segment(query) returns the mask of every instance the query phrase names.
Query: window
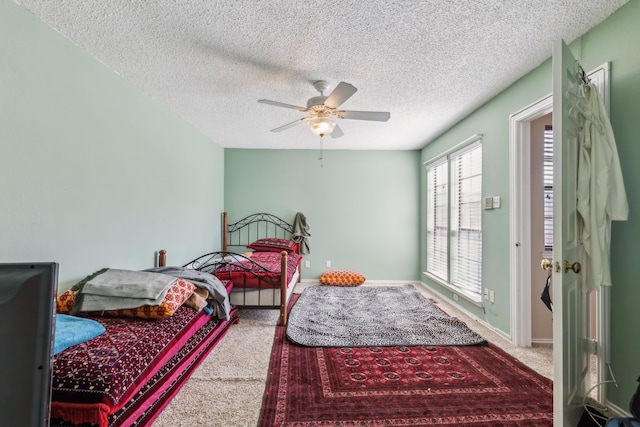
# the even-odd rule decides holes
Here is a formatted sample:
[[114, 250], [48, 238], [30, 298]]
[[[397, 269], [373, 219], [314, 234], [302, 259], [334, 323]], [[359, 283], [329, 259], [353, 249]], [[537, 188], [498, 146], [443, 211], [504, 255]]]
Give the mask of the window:
[[551, 125], [545, 125], [543, 146], [544, 145], [543, 175], [544, 183], [544, 200], [543, 204], [544, 210], [544, 242], [545, 250], [551, 251], [553, 247], [553, 133]]
[[446, 286], [476, 302], [481, 302], [482, 227], [481, 223], [482, 203], [482, 147], [479, 137], [465, 147], [427, 164], [427, 274]]
[[427, 271], [439, 278], [443, 280], [448, 280], [448, 200], [448, 163], [445, 159], [429, 168], [427, 175], [429, 192], [428, 204], [429, 220], [427, 228], [427, 233], [428, 237], [427, 244], [428, 248], [427, 267]]

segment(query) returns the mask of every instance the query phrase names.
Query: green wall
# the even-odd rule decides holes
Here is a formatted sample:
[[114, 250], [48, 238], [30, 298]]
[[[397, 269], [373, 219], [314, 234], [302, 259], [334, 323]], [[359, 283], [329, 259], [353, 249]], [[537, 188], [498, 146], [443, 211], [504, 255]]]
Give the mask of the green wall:
[[170, 111], [94, 59], [10, 0], [0, 0], [0, 152], [0, 262], [57, 261], [60, 265], [59, 288], [64, 289], [85, 276], [105, 266], [136, 269], [153, 267], [157, 249], [168, 249], [169, 262], [181, 263], [217, 244], [220, 238], [218, 213], [223, 210], [224, 150]]
[[[310, 231], [311, 254], [304, 258], [312, 263], [310, 268], [303, 268], [303, 278], [318, 278], [323, 271], [330, 269], [347, 269], [359, 271], [369, 280], [407, 280], [414, 281], [419, 279], [418, 246], [418, 211], [419, 151], [363, 151], [325, 150], [322, 168], [316, 150], [255, 150], [225, 149], [225, 209], [230, 213], [230, 221], [238, 220], [253, 212], [271, 212], [291, 221], [298, 211], [306, 216]], [[327, 260], [331, 261], [331, 268], [324, 267]]]
[[[425, 147], [421, 154], [422, 161], [427, 162], [475, 134], [482, 134], [483, 156], [483, 196], [501, 196], [501, 208], [482, 212], [483, 240], [483, 263], [482, 267], [483, 285], [495, 291], [495, 304], [486, 304], [486, 310], [461, 298], [458, 303], [466, 309], [507, 335], [510, 334], [510, 268], [508, 261], [510, 256], [509, 235], [509, 206], [510, 202], [509, 185], [509, 115], [548, 95], [551, 91], [550, 67], [545, 63], [514, 84], [508, 89], [471, 114], [443, 135]], [[453, 292], [428, 279], [426, 275], [421, 274], [421, 280], [451, 299]], [[426, 271], [426, 242], [423, 238], [421, 246], [421, 272]], [[421, 166], [421, 195], [426, 195], [426, 168]], [[421, 197], [421, 218], [425, 217], [426, 197]], [[426, 236], [426, 226], [423, 220], [421, 227], [421, 236]]]
[[[640, 1], [633, 0], [602, 23], [571, 44], [571, 49], [585, 70], [590, 70], [606, 62], [611, 61], [611, 121], [616, 138], [631, 213], [628, 222], [614, 222], [612, 233], [611, 257], [612, 271], [612, 370], [619, 383], [619, 388], [607, 385], [608, 399], [615, 405], [625, 410], [637, 384], [636, 379], [640, 373], [640, 346], [634, 326], [640, 324], [640, 287], [637, 283], [635, 268], [640, 222], [636, 213], [640, 207], [640, 200], [634, 188], [640, 181], [640, 170], [636, 165], [640, 159], [640, 119], [640, 52], [637, 46], [640, 39]], [[509, 115], [516, 112], [551, 93], [551, 62], [548, 60], [422, 149], [421, 157], [424, 162], [475, 133], [483, 133], [483, 194], [502, 196], [502, 209], [483, 212], [483, 284], [496, 290], [496, 304], [488, 306], [487, 313], [474, 305], [461, 302], [464, 307], [506, 333], [510, 334], [509, 249]], [[422, 276], [423, 281], [449, 297], [450, 292]], [[422, 239], [421, 271], [425, 270], [424, 249], [427, 245]], [[421, 173], [421, 194], [424, 194], [425, 171]], [[426, 204], [423, 196], [420, 206], [423, 218]], [[425, 235], [423, 222], [420, 235]]]
[[611, 319], [612, 343], [612, 364], [614, 373], [621, 384], [620, 388], [608, 386], [609, 398], [625, 410], [637, 384], [636, 380], [640, 374], [640, 343], [637, 338], [636, 325], [640, 325], [640, 287], [638, 283], [636, 270], [638, 241], [640, 234], [640, 199], [635, 188], [640, 181], [640, 169], [636, 166], [640, 160], [640, 52], [637, 45], [640, 40], [640, 1], [632, 0], [613, 16], [584, 37], [582, 51], [587, 69], [607, 60], [611, 61], [611, 100], [610, 118], [616, 139], [630, 209], [629, 220], [625, 222], [615, 222], [612, 228], [611, 263], [612, 279], [612, 315]]

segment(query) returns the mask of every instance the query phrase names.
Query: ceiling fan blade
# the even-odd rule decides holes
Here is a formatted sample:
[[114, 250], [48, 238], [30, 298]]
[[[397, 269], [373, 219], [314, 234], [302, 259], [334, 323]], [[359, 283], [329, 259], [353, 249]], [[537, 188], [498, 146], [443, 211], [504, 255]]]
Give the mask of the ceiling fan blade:
[[388, 121], [390, 117], [390, 112], [359, 111], [337, 111], [337, 116], [343, 119], [369, 120], [372, 121]]
[[279, 127], [271, 130], [271, 132], [280, 132], [295, 126], [307, 120], [309, 118], [305, 117]]
[[279, 102], [265, 99], [261, 99], [257, 101], [260, 103], [276, 106], [287, 108], [295, 109], [301, 111], [306, 111], [306, 108], [304, 107], [297, 106], [290, 104]]
[[336, 125], [334, 129], [330, 135], [333, 138], [338, 138], [344, 135], [344, 134], [341, 128], [337, 125]]
[[340, 82], [324, 102], [324, 105], [330, 108], [337, 108], [353, 95], [357, 90], [354, 86], [348, 83], [344, 82]]

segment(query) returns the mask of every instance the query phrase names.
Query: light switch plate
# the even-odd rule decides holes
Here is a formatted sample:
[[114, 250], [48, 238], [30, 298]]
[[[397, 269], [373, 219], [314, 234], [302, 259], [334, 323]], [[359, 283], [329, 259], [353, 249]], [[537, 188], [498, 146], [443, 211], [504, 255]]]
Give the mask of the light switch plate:
[[500, 208], [501, 199], [500, 196], [493, 196], [492, 199], [492, 204], [493, 208]]
[[487, 210], [488, 209], [493, 209], [493, 197], [486, 197], [484, 198], [483, 199], [483, 209]]

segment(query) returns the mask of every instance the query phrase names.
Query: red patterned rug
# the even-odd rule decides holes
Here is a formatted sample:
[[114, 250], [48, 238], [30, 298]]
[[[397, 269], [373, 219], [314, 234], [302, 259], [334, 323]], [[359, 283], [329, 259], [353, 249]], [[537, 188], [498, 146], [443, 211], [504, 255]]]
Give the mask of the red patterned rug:
[[552, 381], [540, 375], [492, 344], [481, 346], [440, 346], [335, 348], [305, 347], [292, 344], [287, 340], [284, 327], [277, 327], [259, 425], [263, 427], [282, 426], [490, 426], [552, 426]]

